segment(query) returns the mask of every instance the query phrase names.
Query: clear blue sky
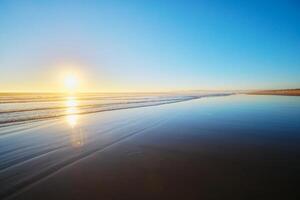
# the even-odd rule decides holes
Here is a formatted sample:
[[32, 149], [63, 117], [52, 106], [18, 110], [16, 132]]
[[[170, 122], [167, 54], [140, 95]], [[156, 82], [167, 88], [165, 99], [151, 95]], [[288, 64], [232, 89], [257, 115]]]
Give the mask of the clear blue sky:
[[195, 89], [245, 89], [268, 88], [300, 88], [300, 4], [298, 0], [266, 1], [217, 1], [213, 0], [201, 1], [128, 1], [124, 0], [116, 1], [111, 0], [105, 1], [72, 1], [52, 0], [46, 1], [0, 0], [0, 91], [58, 90], [59, 84], [55, 76], [65, 70], [62, 63], [68, 63], [68, 70], [73, 67], [75, 71], [79, 71], [85, 86], [83, 90], [98, 91], [149, 91]]

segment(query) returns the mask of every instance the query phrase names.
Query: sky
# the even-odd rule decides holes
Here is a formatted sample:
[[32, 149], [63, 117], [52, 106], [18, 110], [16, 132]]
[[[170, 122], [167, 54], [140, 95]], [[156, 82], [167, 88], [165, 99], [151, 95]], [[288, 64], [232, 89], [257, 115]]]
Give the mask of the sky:
[[122, 0], [118, 1], [68, 0], [35, 1], [29, 0], [0, 0], [0, 91], [31, 91], [56, 92], [65, 90], [64, 79], [71, 74], [76, 77], [78, 91], [102, 92], [157, 91], [241, 89], [263, 89], [300, 88], [300, 4], [298, 0], [242, 1], [226, 0], [172, 1], [165, 0], [157, 1], [132, 1]]

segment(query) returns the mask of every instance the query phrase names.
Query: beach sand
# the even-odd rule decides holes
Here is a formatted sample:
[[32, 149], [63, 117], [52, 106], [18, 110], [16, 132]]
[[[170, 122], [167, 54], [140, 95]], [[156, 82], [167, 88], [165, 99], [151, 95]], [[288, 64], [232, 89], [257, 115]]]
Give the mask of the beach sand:
[[[298, 117], [300, 113], [299, 99], [283, 97], [274, 97], [270, 99], [260, 96], [236, 95], [238, 96], [214, 97], [206, 98], [166, 105], [114, 111], [81, 116], [77, 119], [64, 121], [58, 120], [30, 131], [31, 134], [38, 134], [32, 140], [52, 146], [58, 143], [55, 139], [57, 135], [66, 139], [60, 142], [66, 144], [65, 149], [47, 153], [43, 156], [37, 158], [28, 166], [23, 166], [22, 170], [26, 169], [28, 173], [36, 172], [54, 163], [61, 163], [45, 171], [41, 171], [41, 175], [31, 179], [24, 185], [20, 185], [9, 192], [9, 198], [22, 200], [59, 199], [235, 199], [299, 199], [298, 187], [300, 163], [300, 138], [296, 133], [300, 130]], [[280, 105], [281, 110], [273, 109]]]
[[263, 90], [250, 92], [247, 94], [258, 95], [275, 95], [292, 96], [300, 96], [300, 89], [286, 89], [284, 90]]

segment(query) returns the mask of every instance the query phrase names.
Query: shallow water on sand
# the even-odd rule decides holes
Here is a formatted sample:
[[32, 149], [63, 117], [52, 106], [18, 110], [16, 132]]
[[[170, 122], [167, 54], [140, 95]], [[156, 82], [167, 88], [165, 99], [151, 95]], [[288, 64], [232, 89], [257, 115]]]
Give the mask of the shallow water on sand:
[[25, 93], [0, 93], [0, 128], [3, 127], [12, 126], [20, 124], [46, 120], [73, 114], [83, 114], [115, 110], [158, 105], [173, 103], [194, 99], [206, 96], [221, 95], [212, 93], [192, 95], [182, 95], [170, 93], [160, 94], [133, 94], [135, 93], [128, 94], [124, 93], [108, 94], [97, 93], [87, 94], [68, 94], [70, 95], [62, 94], [55, 94]]
[[[15, 125], [1, 128], [3, 133], [0, 137], [0, 185], [2, 197], [17, 194], [20, 200], [27, 195], [30, 200], [33, 194], [28, 186], [44, 184], [35, 184], [53, 174], [80, 165], [82, 160], [101, 153], [107, 149], [121, 146], [126, 141], [130, 144], [129, 153], [122, 157], [135, 171], [130, 171], [131, 167], [126, 168], [129, 174], [141, 179], [138, 184], [134, 182], [124, 187], [129, 197], [139, 194], [139, 198], [148, 192], [143, 186], [143, 176], [144, 172], [139, 170], [138, 166], [155, 171], [154, 177], [158, 177], [157, 185], [178, 188], [182, 191], [189, 191], [193, 198], [198, 196], [196, 185], [206, 188], [201, 194], [208, 198], [205, 192], [216, 189], [215, 193], [221, 196], [229, 194], [222, 189], [232, 189], [242, 197], [245, 192], [263, 193], [275, 188], [289, 188], [292, 196], [296, 182], [296, 173], [300, 168], [300, 97], [234, 95], [232, 96], [203, 98], [171, 104], [167, 104], [151, 107], [144, 107], [83, 115], [71, 113], [60, 118], [53, 118], [33, 123]], [[113, 187], [117, 185], [112, 180], [100, 186], [114, 193], [120, 192], [121, 188]], [[159, 188], [158, 197], [172, 197], [173, 192]], [[90, 174], [97, 174], [92, 172], [93, 168], [97, 168], [97, 173], [101, 173], [101, 166], [95, 167], [92, 159], [89, 165]], [[118, 173], [118, 165], [110, 164], [111, 172], [105, 168], [106, 173]], [[143, 154], [143, 161], [148, 160], [146, 167], [134, 157]], [[101, 193], [87, 190], [92, 196], [101, 198]], [[192, 178], [193, 184], [184, 183], [184, 178]], [[87, 185], [94, 185], [93, 181], [81, 180]], [[117, 150], [111, 157], [117, 154], [124, 154], [124, 150]], [[131, 179], [125, 173], [123, 179]], [[112, 160], [103, 160], [108, 164]], [[141, 187], [139, 193], [135, 188]], [[64, 188], [63, 184], [56, 188]], [[83, 173], [89, 176], [89, 171]], [[101, 179], [105, 180], [105, 173]], [[115, 181], [122, 181], [122, 177]], [[73, 198], [66, 194], [66, 198]], [[131, 153], [130, 148], [135, 149]], [[42, 198], [37, 195], [36, 199]]]

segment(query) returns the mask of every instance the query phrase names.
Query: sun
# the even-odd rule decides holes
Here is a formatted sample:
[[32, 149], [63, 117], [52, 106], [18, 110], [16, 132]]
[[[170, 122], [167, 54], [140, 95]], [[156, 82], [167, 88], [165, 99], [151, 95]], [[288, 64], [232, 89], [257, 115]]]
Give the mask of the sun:
[[68, 92], [74, 92], [76, 89], [78, 85], [78, 81], [77, 77], [73, 74], [69, 74], [64, 78], [64, 82], [65, 88], [66, 88]]

